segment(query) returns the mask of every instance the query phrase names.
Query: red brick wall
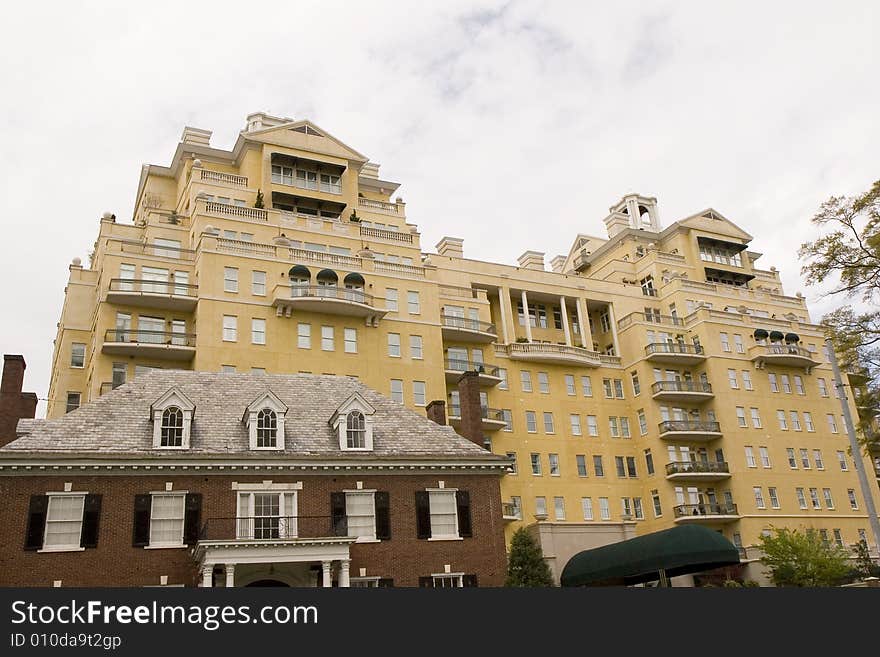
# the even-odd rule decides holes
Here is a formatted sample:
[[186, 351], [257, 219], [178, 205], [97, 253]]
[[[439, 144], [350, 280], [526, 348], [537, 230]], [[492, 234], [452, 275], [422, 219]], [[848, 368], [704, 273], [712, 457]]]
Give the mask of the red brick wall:
[[[256, 483], [270, 479], [276, 483], [301, 481], [304, 485], [298, 496], [299, 515], [330, 515], [330, 492], [356, 488], [356, 481], [362, 481], [364, 488], [390, 492], [391, 540], [367, 544], [354, 544], [351, 548], [351, 575], [356, 577], [363, 566], [370, 576], [393, 577], [395, 586], [417, 586], [419, 576], [443, 572], [445, 563], [455, 572], [476, 573], [480, 587], [503, 585], [506, 563], [498, 476], [481, 475], [364, 475], [360, 476], [282, 475], [141, 475], [125, 474], [90, 476], [0, 476], [0, 559], [0, 586], [52, 586], [53, 580], [62, 580], [63, 586], [130, 586], [159, 585], [161, 575], [168, 575], [168, 584], [197, 584], [196, 565], [187, 549], [148, 549], [132, 547], [134, 495], [165, 490], [165, 482], [172, 481], [174, 489], [203, 494], [202, 519], [236, 516], [236, 501], [231, 482]], [[103, 494], [98, 547], [77, 552], [43, 553], [23, 550], [31, 495], [64, 490], [64, 482], [71, 482], [73, 491]], [[474, 537], [456, 541], [429, 541], [416, 539], [415, 491], [436, 486], [441, 478], [447, 487], [469, 490]]]
[[23, 357], [19, 355], [5, 355], [2, 376], [0, 380], [0, 447], [15, 439], [18, 420], [24, 418], [34, 418], [37, 404], [37, 396], [33, 393], [22, 393], [23, 380], [26, 367]]

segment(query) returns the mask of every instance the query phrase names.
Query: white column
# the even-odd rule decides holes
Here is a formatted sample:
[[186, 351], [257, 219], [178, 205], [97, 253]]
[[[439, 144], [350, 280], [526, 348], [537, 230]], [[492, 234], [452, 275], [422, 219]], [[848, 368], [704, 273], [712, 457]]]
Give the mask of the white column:
[[499, 312], [501, 321], [502, 335], [504, 343], [506, 344], [510, 342], [510, 338], [505, 307], [505, 295], [507, 298], [507, 305], [509, 305], [509, 293], [504, 287], [499, 290]]
[[571, 334], [570, 330], [565, 297], [561, 295], [560, 300], [560, 309], [566, 345], [572, 346]]
[[339, 586], [345, 588], [350, 587], [350, 560], [341, 560], [340, 565]]
[[229, 588], [234, 587], [234, 580], [235, 564], [225, 564], [225, 587]]
[[586, 304], [585, 300], [578, 297], [575, 301], [581, 338], [584, 349], [592, 350], [592, 339], [589, 324], [589, 316], [583, 308]]
[[530, 321], [530, 315], [527, 298], [527, 294], [525, 290], [522, 290], [521, 294], [521, 298], [523, 309], [523, 314], [527, 340], [530, 344], [532, 341], [532, 335]]
[[619, 345], [616, 319], [614, 313], [612, 304], [609, 303], [607, 307], [608, 311], [609, 320], [611, 325], [611, 330], [613, 338], [614, 349], [616, 356], [621, 356], [621, 353]]
[[516, 337], [516, 320], [513, 314], [509, 287], [501, 287], [501, 302], [502, 316], [507, 323], [507, 331], [505, 334], [505, 343], [514, 342]]
[[331, 561], [322, 561], [322, 586], [326, 588], [332, 586], [331, 573]]
[[202, 587], [212, 587], [213, 581], [213, 565], [204, 565], [201, 570], [202, 578]]

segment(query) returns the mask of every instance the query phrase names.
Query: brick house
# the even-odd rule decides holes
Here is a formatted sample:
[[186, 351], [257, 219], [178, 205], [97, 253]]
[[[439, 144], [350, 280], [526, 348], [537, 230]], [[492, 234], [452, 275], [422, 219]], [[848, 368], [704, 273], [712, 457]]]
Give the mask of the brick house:
[[[345, 376], [229, 374], [154, 370], [56, 420], [21, 420], [17, 439], [0, 450], [0, 494], [6, 501], [0, 512], [0, 586], [284, 585], [295, 586], [500, 586], [506, 573], [500, 482], [509, 461]], [[443, 412], [432, 406], [431, 416], [442, 423]]]

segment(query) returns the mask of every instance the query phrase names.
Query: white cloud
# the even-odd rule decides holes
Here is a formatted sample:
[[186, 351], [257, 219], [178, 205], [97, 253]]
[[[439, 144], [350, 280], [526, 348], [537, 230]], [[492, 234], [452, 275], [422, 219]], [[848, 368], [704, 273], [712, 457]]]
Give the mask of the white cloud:
[[630, 190], [657, 196], [667, 224], [711, 205], [752, 233], [764, 267], [779, 266], [788, 292], [807, 292], [816, 317], [834, 305], [800, 283], [796, 244], [815, 233], [808, 220], [828, 195], [859, 192], [880, 176], [876, 167], [880, 89], [874, 82], [880, 51], [874, 30], [880, 17], [876, 3], [798, 3], [796, 11], [787, 3], [620, 3], [613, 9], [606, 3], [456, 2], [430, 4], [311, 2], [269, 7], [216, 2], [207, 5], [155, 2], [131, 12], [117, 3], [20, 5], [5, 14], [6, 38], [0, 43], [4, 158], [0, 162], [5, 253], [0, 266], [6, 315], [0, 346], [5, 353], [23, 353], [30, 364], [27, 385], [45, 397], [54, 335], [70, 258], [86, 256], [96, 235], [100, 213], [108, 209], [129, 217], [141, 163], [168, 163], [184, 124], [213, 129], [215, 145], [231, 146], [246, 114], [256, 110], [309, 118], [384, 165], [383, 175], [402, 182], [410, 220], [420, 225], [426, 251], [444, 235], [463, 236], [468, 256], [511, 263], [527, 248], [562, 254], [577, 231], [600, 234], [607, 207]]

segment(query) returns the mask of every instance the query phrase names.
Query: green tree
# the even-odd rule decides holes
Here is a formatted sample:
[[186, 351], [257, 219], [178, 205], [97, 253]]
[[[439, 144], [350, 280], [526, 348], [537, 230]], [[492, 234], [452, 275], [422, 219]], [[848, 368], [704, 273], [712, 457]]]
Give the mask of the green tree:
[[769, 535], [761, 535], [760, 547], [764, 555], [761, 559], [762, 563], [770, 568], [770, 575], [774, 584], [778, 586], [809, 587], [832, 586], [852, 571], [848, 562], [849, 554], [846, 550], [823, 540], [815, 528], [804, 531], [781, 528], [772, 530]]
[[507, 577], [505, 587], [548, 587], [553, 585], [551, 572], [543, 557], [541, 548], [528, 531], [521, 527], [513, 535], [511, 541]]
[[866, 540], [861, 540], [852, 546], [856, 557], [856, 569], [862, 578], [877, 576], [880, 569], [871, 557]]

